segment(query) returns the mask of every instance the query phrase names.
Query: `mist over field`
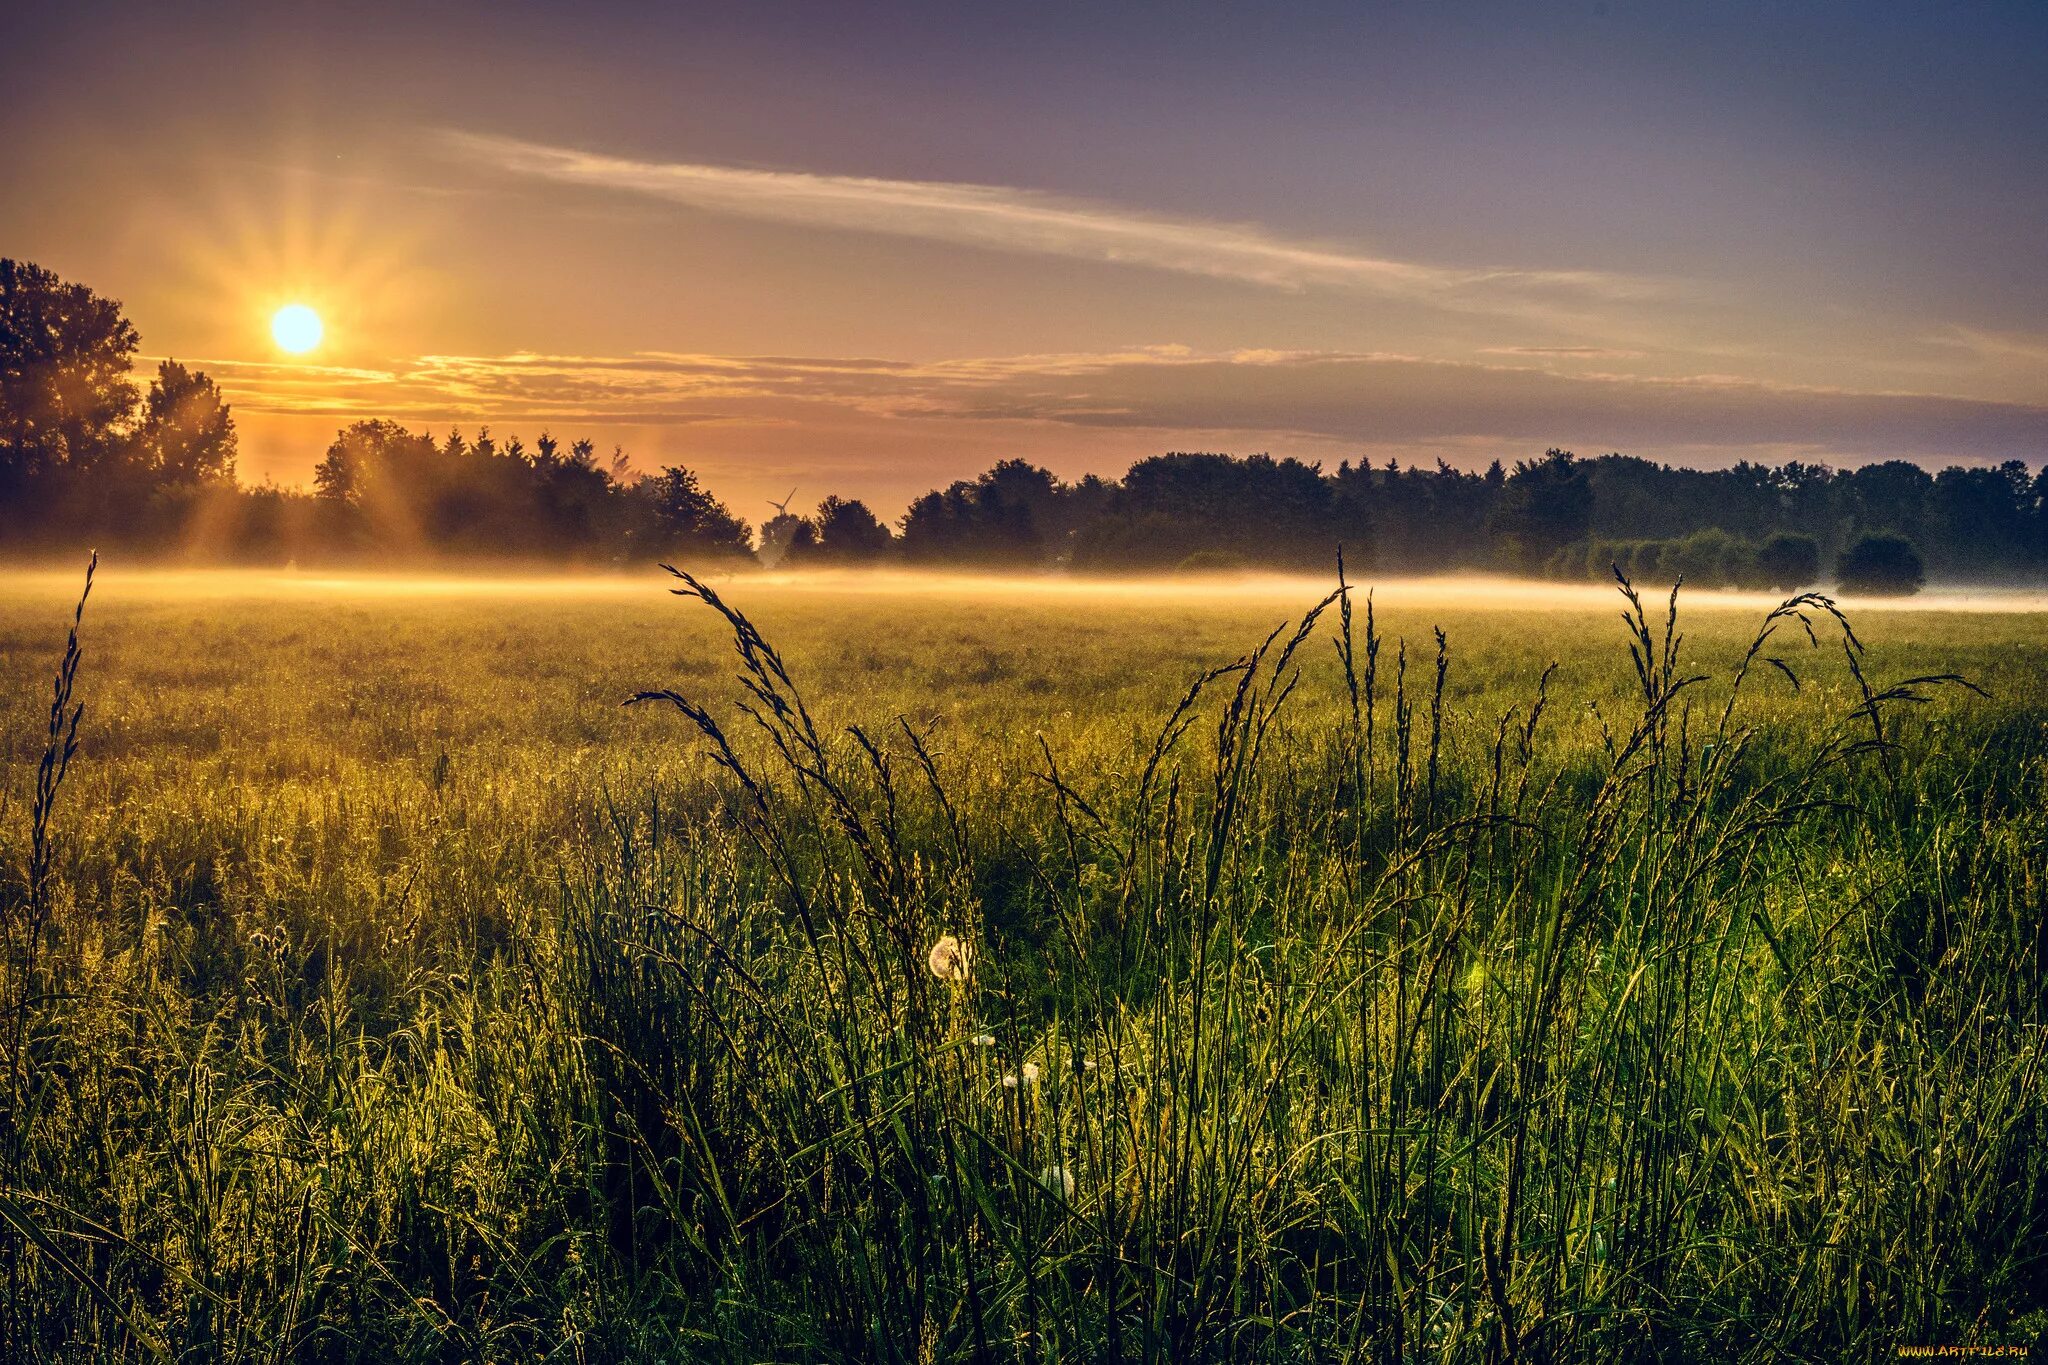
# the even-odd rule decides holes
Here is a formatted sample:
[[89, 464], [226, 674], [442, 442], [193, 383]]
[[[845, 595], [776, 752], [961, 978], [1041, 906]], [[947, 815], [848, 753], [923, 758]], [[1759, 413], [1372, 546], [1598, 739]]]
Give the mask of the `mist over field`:
[[[716, 562], [699, 576], [722, 587], [771, 599], [842, 596], [941, 604], [956, 600], [1066, 604], [1077, 610], [1105, 603], [1197, 606], [1204, 602], [1271, 603], [1284, 612], [1329, 591], [1335, 576], [1310, 573], [1028, 573], [887, 568], [787, 571], [738, 568]], [[650, 585], [660, 585], [662, 570], [566, 572], [514, 561], [503, 566], [429, 567], [411, 572], [402, 567], [179, 568], [153, 564], [101, 568], [101, 575], [137, 599], [461, 597], [645, 598]], [[1613, 609], [1614, 586], [1470, 573], [1457, 575], [1357, 577], [1354, 586], [1384, 605], [1450, 614], [1482, 609], [1575, 612]], [[1858, 612], [1954, 613], [2031, 613], [2048, 610], [2048, 590], [1936, 581], [1910, 597], [1843, 595], [1835, 599]], [[9, 573], [0, 598], [61, 600], [76, 578], [47, 557]], [[1761, 615], [1785, 601], [1784, 594], [1756, 590], [1687, 588], [1678, 584], [1690, 612], [1736, 611]], [[1646, 593], [1668, 593], [1673, 583], [1637, 585]]]

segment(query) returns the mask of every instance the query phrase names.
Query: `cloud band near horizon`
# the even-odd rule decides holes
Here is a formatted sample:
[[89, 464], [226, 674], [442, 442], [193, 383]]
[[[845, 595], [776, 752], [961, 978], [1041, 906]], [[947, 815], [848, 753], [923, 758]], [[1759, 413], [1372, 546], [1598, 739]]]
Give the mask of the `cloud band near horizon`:
[[[1179, 438], [1223, 441], [1241, 450], [1431, 448], [1465, 453], [1491, 445], [1504, 457], [1562, 444], [1588, 454], [1615, 450], [1663, 459], [1669, 450], [1721, 452], [1727, 461], [1794, 447], [1838, 462], [1907, 457], [1931, 464], [2041, 458], [2048, 450], [2048, 407], [1909, 392], [1866, 392], [1780, 385], [1711, 376], [1660, 378], [1559, 373], [1538, 367], [1338, 352], [1202, 352], [1169, 346], [1119, 352], [914, 362], [869, 358], [744, 357], [650, 353], [621, 356], [430, 356], [386, 370], [317, 371], [308, 367], [205, 362], [235, 402], [251, 412], [388, 417], [412, 423], [574, 423], [629, 426], [745, 425], [805, 429], [848, 421], [917, 423], [921, 441], [934, 423], [964, 424], [986, 432], [1020, 428], [1152, 433], [1164, 449]], [[938, 483], [972, 471], [932, 471]]]

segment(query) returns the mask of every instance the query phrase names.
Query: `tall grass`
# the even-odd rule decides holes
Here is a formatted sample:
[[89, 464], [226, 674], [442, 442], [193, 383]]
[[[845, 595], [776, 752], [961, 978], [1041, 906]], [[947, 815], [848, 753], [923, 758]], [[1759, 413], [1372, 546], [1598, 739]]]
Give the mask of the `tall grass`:
[[[1698, 666], [1679, 631], [1676, 589], [1659, 612], [1620, 582], [1634, 695], [1594, 707], [1597, 745], [1562, 745], [1551, 671], [1500, 715], [1460, 711], [1452, 641], [1388, 641], [1348, 583], [1226, 665], [1200, 673], [1125, 764], [1039, 736], [1028, 787], [1000, 780], [984, 753], [910, 721], [830, 728], [764, 632], [709, 584], [671, 570], [732, 637], [734, 696], [646, 690], [645, 743], [702, 745], [718, 782], [610, 795], [581, 840], [550, 855], [551, 895], [498, 898], [513, 851], [449, 819], [427, 917], [395, 876], [325, 923], [223, 924], [200, 863], [130, 924], [79, 895], [120, 872], [38, 863], [18, 903], [45, 917], [64, 988], [24, 992], [44, 1090], [32, 1123], [8, 1111], [6, 1350], [20, 1358], [1485, 1360], [1879, 1358], [1899, 1343], [2030, 1340], [2048, 1324], [2048, 1158], [2042, 1155], [2041, 1029], [2048, 1019], [2042, 716], [1970, 701], [1953, 673], [1873, 681], [1861, 641], [1824, 596], [1788, 600], [1718, 676]], [[1801, 687], [1817, 694], [1790, 724], [1780, 695]]]

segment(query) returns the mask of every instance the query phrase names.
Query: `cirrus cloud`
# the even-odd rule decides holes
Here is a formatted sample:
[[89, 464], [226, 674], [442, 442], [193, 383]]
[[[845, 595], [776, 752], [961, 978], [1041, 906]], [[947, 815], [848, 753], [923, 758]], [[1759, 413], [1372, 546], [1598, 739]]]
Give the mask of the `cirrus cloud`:
[[638, 195], [710, 212], [816, 228], [884, 234], [1000, 250], [1139, 266], [1289, 289], [1332, 287], [1426, 301], [1451, 309], [1506, 312], [1541, 311], [1562, 301], [1641, 301], [1669, 292], [1669, 283], [1603, 271], [1455, 267], [1395, 259], [1281, 236], [1259, 226], [1180, 218], [1008, 186], [938, 181], [915, 181], [674, 161], [642, 160], [497, 136], [449, 130], [440, 134], [445, 145], [461, 158], [516, 176]]

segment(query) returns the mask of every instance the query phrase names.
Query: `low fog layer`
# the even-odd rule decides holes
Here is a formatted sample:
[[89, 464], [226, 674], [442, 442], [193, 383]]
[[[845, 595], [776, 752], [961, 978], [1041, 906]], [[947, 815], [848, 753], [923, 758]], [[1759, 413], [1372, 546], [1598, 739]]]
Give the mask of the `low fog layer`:
[[[699, 576], [737, 598], [818, 595], [1003, 599], [1072, 600], [1077, 604], [1154, 600], [1182, 607], [1204, 599], [1239, 604], [1268, 600], [1289, 609], [1314, 603], [1336, 586], [1335, 576], [1258, 574], [1156, 576], [1008, 575], [892, 569], [816, 569], [787, 573], [719, 567]], [[428, 573], [276, 569], [166, 569], [102, 562], [95, 593], [127, 599], [204, 598], [582, 597], [609, 599], [652, 598], [674, 582], [656, 565], [638, 574]], [[1581, 611], [1617, 606], [1616, 586], [1473, 575], [1429, 577], [1353, 577], [1353, 593], [1391, 607], [1464, 611], [1491, 609]], [[1837, 600], [1858, 610], [2048, 612], [2048, 591], [1937, 584], [1909, 597], [1839, 595]], [[67, 568], [48, 563], [9, 573], [0, 587], [0, 600], [75, 598], [83, 563]], [[1687, 610], [1767, 611], [1786, 599], [1787, 594], [1687, 587], [1679, 599]], [[1671, 590], [1670, 581], [1637, 583], [1643, 597], [1661, 599]]]

